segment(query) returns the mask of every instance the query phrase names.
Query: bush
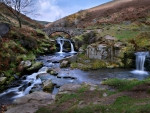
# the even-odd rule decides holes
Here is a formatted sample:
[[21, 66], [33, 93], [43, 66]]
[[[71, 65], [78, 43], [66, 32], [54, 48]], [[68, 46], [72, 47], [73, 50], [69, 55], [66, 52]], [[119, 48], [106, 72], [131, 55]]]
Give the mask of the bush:
[[25, 38], [27, 39], [23, 38], [21, 40], [20, 38], [20, 43], [23, 47], [27, 49], [27, 50], [34, 49], [37, 47], [37, 43], [35, 39], [31, 38]]

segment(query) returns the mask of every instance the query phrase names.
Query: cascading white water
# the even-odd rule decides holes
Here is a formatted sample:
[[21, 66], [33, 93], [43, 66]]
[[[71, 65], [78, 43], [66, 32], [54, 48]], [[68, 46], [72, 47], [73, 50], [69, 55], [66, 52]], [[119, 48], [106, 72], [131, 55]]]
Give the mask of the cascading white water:
[[64, 37], [62, 38], [63, 37], [59, 37], [56, 39], [58, 44], [60, 45], [60, 49], [59, 53], [63, 53], [63, 49], [64, 41], [69, 41], [71, 46], [71, 52], [69, 53], [76, 53], [76, 51], [74, 51], [74, 47], [72, 43], [69, 39], [65, 39]]
[[[29, 94], [30, 91], [34, 85], [37, 85], [42, 83], [41, 79], [36, 77], [38, 76], [37, 75], [44, 73], [46, 73], [48, 68], [44, 67], [42, 67], [37, 73], [33, 73], [33, 74], [27, 76], [26, 79], [27, 80], [22, 80], [22, 84], [21, 82], [20, 86], [11, 88], [5, 91], [4, 93], [0, 94], [0, 98], [1, 97], [4, 95], [8, 94], [12, 92], [13, 93], [15, 93], [15, 96], [12, 97], [13, 99], [21, 97], [25, 95]], [[31, 85], [28, 86], [29, 82]], [[24, 86], [27, 85], [26, 87]], [[22, 88], [23, 87], [25, 88]]]
[[64, 39], [59, 37], [57, 40], [57, 42], [60, 46], [60, 50], [59, 53], [62, 53], [63, 51], [64, 40], [61, 39]]
[[147, 74], [149, 73], [144, 70], [144, 65], [146, 57], [147, 56], [149, 55], [149, 52], [137, 52], [136, 54], [135, 52], [136, 58], [136, 70], [132, 71], [132, 73], [141, 74]]
[[74, 47], [71, 41], [70, 40], [71, 48], [71, 52], [69, 53], [77, 53], [74, 51]]

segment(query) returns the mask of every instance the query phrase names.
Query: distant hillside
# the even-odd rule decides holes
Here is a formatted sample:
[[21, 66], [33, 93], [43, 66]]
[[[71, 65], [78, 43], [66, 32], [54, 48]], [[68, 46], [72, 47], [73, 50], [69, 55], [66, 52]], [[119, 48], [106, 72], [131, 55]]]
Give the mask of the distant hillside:
[[43, 25], [47, 25], [48, 24], [52, 22], [43, 21], [36, 20], [34, 20], [37, 22]]
[[84, 28], [89, 26], [98, 25], [105, 23], [117, 23], [125, 21], [135, 21], [135, 20], [143, 18], [143, 19], [148, 17], [150, 14], [150, 0], [115, 0], [110, 2], [109, 2], [102, 5], [97, 6], [86, 10], [82, 10], [76, 13], [63, 18], [48, 25], [47, 26], [47, 27], [56, 26], [73, 27], [79, 27]]
[[[18, 21], [17, 21], [15, 16], [6, 8], [5, 8], [4, 4], [0, 3], [0, 22], [5, 22], [9, 23], [14, 26], [18, 26]], [[35, 21], [23, 14], [21, 14], [22, 18], [22, 23], [23, 27], [38, 28], [44, 28], [44, 26]]]

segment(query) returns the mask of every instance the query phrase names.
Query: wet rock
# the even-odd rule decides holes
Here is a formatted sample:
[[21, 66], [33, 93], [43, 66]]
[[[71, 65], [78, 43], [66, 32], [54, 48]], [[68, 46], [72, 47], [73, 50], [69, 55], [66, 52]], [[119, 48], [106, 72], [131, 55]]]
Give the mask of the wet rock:
[[49, 80], [45, 80], [47, 81], [43, 82], [43, 90], [50, 91], [52, 91], [54, 85], [53, 84], [51, 79]]
[[76, 77], [70, 76], [66, 76], [62, 77], [68, 79], [66, 78], [74, 79], [78, 79]]
[[70, 66], [69, 65], [69, 61], [63, 60], [60, 65], [61, 68], [66, 67]]
[[27, 68], [27, 71], [35, 71], [39, 69], [43, 66], [43, 63], [41, 62], [36, 62], [29, 68]]
[[0, 77], [0, 83], [1, 85], [4, 84], [7, 78], [5, 77]]
[[58, 74], [59, 73], [54, 70], [53, 70], [49, 72], [51, 73], [49, 74], [57, 76]]
[[43, 72], [47, 73], [49, 69], [48, 67], [43, 67], [37, 72]]
[[29, 93], [32, 93], [37, 91], [41, 91], [42, 89], [41, 85], [34, 85], [30, 91]]
[[57, 75], [57, 78], [61, 78], [61, 76]]
[[46, 81], [47, 80], [56, 78], [56, 77], [51, 75], [48, 73], [42, 73], [44, 74], [40, 74], [36, 77], [39, 78], [40, 78], [42, 82]]
[[64, 85], [64, 84], [68, 83], [68, 82], [62, 79], [58, 79], [54, 78], [56, 79], [52, 79], [52, 83], [55, 85], [59, 86], [59, 87]]
[[69, 63], [74, 62], [78, 61], [77, 60], [77, 56], [78, 58], [77, 54], [75, 55], [73, 55], [65, 58], [61, 60], [60, 61], [61, 64], [63, 61], [68, 61]]

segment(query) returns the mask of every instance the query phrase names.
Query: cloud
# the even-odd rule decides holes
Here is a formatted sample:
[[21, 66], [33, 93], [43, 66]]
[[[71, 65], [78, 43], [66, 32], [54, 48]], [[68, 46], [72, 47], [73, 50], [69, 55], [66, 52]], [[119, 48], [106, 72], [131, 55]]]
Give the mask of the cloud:
[[60, 17], [64, 15], [64, 14], [63, 10], [58, 6], [56, 0], [38, 0], [35, 5], [36, 11], [34, 12], [40, 15], [36, 17], [36, 19], [34, 16], [30, 16], [31, 18], [35, 18], [36, 20], [48, 21], [51, 22], [56, 20], [60, 18], [62, 18]]
[[94, 0], [94, 2], [91, 0], [34, 0], [36, 1], [35, 6], [35, 10], [36, 8], [35, 14], [39, 14], [40, 15], [35, 17], [32, 15], [29, 16], [33, 19], [44, 21], [52, 22], [63, 17], [74, 13], [79, 11], [80, 10], [86, 9], [99, 5], [103, 3], [105, 3], [109, 1], [112, 1], [110, 0]]

